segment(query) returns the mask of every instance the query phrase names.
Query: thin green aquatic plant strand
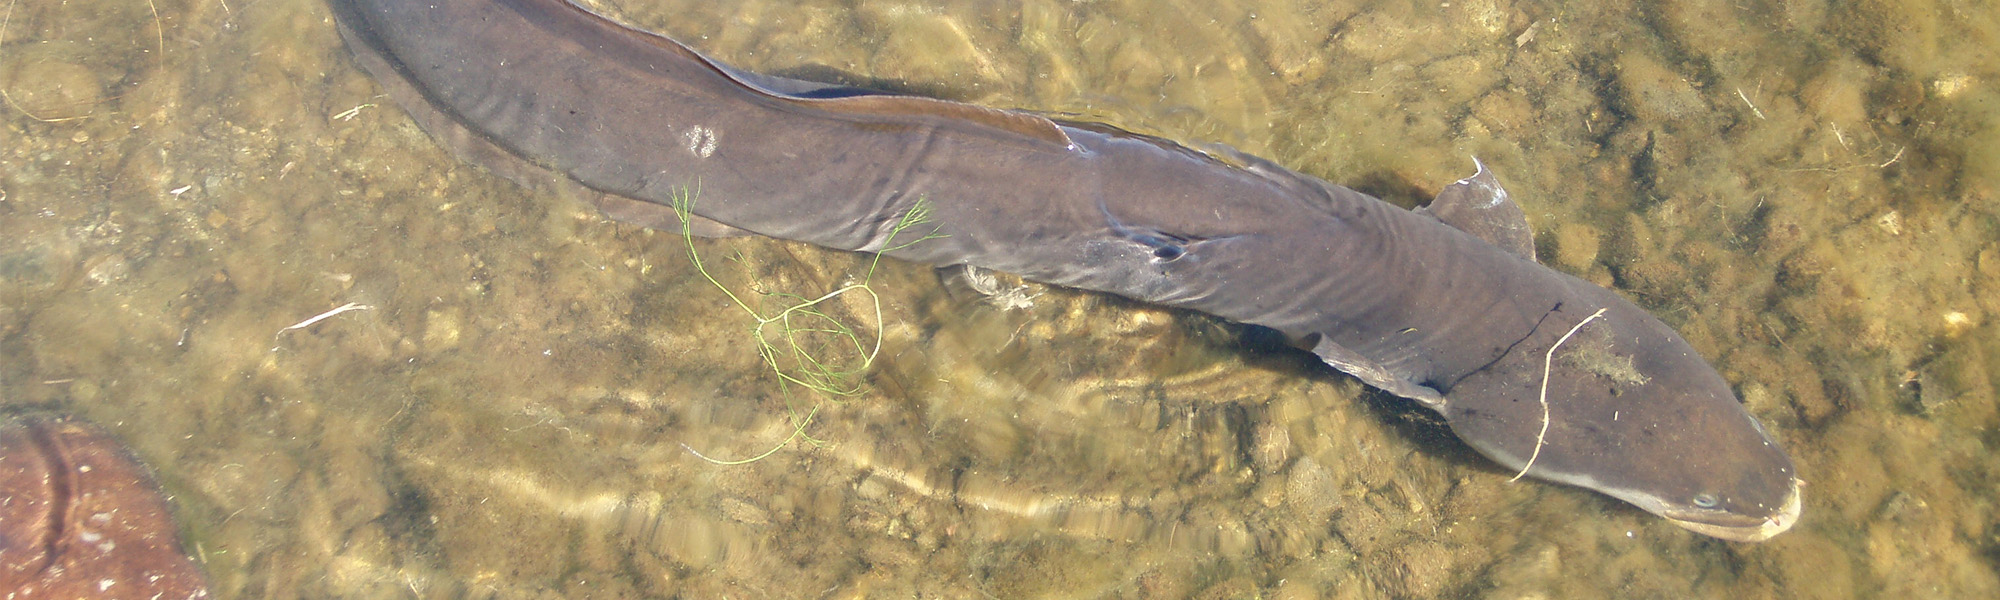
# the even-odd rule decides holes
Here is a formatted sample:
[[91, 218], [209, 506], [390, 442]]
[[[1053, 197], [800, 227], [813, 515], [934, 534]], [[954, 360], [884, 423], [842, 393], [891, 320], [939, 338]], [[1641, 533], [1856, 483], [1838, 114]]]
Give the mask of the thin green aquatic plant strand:
[[[672, 194], [669, 204], [681, 222], [684, 246], [699, 274], [753, 320], [749, 332], [761, 358], [777, 377], [794, 427], [791, 436], [754, 457], [737, 460], [713, 459], [682, 443], [684, 449], [701, 459], [720, 465], [744, 465], [767, 457], [800, 438], [817, 446], [825, 443], [804, 433], [823, 405], [817, 402], [802, 417], [789, 391], [792, 384], [835, 398], [858, 396], [863, 390], [862, 383], [850, 379], [868, 370], [880, 353], [883, 334], [880, 298], [869, 284], [883, 253], [902, 249], [923, 241], [944, 237], [935, 226], [914, 240], [898, 244], [894, 240], [908, 230], [932, 221], [931, 207], [927, 199], [919, 199], [891, 228], [881, 250], [877, 250], [860, 282], [847, 285], [813, 298], [782, 291], [758, 292], [767, 297], [790, 303], [769, 316], [758, 310], [709, 272], [693, 240], [693, 206], [699, 193], [698, 187], [681, 187]], [[867, 294], [876, 324], [872, 344], [863, 341], [861, 334], [840, 319], [818, 309], [820, 305], [845, 294], [856, 291]], [[801, 334], [832, 336], [838, 345], [852, 345], [851, 351], [864, 358], [850, 370], [828, 362], [801, 340]], [[766, 326], [778, 325], [783, 339], [777, 344], [766, 334]], [[795, 365], [791, 372], [784, 366], [787, 361]]]

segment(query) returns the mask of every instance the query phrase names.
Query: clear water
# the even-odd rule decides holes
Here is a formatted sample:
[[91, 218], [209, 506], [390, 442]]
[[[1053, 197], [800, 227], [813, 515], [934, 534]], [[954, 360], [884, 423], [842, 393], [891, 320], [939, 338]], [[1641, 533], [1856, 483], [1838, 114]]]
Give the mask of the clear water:
[[[347, 56], [324, 5], [312, 0], [8, 1], [0, 67], [0, 407], [79, 414], [116, 432], [157, 470], [220, 597], [1632, 597], [2000, 596], [1999, 418], [2000, 316], [2000, 15], [1974, 0], [1665, 0], [1647, 3], [1166, 1], [908, 1], [616, 0], [600, 7], [747, 69], [847, 77], [989, 105], [1067, 113], [1192, 143], [1221, 143], [1412, 206], [1486, 159], [1529, 211], [1546, 262], [1620, 290], [1685, 333], [1794, 455], [1807, 482], [1805, 517], [1792, 532], [1757, 546], [1712, 541], [1585, 490], [1508, 479], [1417, 410], [1214, 320], [1050, 288], [1016, 310], [950, 292], [927, 268], [886, 262], [869, 280], [882, 299], [883, 324], [854, 295], [828, 309], [885, 339], [860, 396], [833, 400], [785, 387], [759, 361], [747, 318], [692, 268], [680, 237], [611, 223], [566, 198], [532, 194], [452, 158], [426, 137]], [[866, 272], [868, 257], [742, 237], [696, 243], [718, 279], [737, 289], [816, 296]], [[367, 305], [292, 331], [284, 328], [350, 302]], [[758, 462], [724, 467], [696, 457], [747, 458], [779, 448]]]

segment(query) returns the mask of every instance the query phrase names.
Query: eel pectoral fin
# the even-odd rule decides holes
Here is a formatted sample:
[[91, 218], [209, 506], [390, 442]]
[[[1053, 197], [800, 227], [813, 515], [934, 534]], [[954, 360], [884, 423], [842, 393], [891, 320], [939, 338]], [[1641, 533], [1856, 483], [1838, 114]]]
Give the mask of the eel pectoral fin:
[[1435, 390], [1395, 374], [1386, 367], [1351, 350], [1334, 343], [1322, 336], [1312, 348], [1312, 352], [1333, 368], [1357, 378], [1369, 385], [1399, 396], [1417, 401], [1427, 407], [1442, 414], [1446, 406], [1446, 399]]
[[1536, 260], [1532, 231], [1521, 208], [1513, 201], [1494, 175], [1475, 157], [1476, 174], [1446, 186], [1428, 206], [1420, 207], [1414, 212], [1431, 216], [1453, 227], [1473, 235], [1501, 249], [1531, 261]]

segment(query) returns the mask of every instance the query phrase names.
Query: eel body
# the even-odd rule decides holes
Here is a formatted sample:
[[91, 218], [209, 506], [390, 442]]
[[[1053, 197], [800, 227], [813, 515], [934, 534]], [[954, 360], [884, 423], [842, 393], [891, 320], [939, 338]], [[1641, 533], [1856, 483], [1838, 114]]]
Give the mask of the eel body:
[[[1344, 373], [1439, 412], [1463, 441], [1508, 469], [1609, 494], [1702, 534], [1756, 542], [1787, 530], [1800, 514], [1800, 486], [1791, 461], [1740, 403], [1720, 375], [1668, 326], [1613, 292], [1538, 264], [1523, 213], [1484, 166], [1415, 212], [1245, 154], [1214, 155], [1103, 125], [1052, 120], [1035, 114], [747, 73], [714, 61], [671, 39], [628, 27], [562, 0], [329, 0], [348, 45], [361, 65], [431, 134], [462, 157], [515, 179], [562, 178], [599, 192], [598, 206], [626, 221], [680, 230], [668, 204], [698, 185], [694, 216], [708, 226], [945, 266], [968, 265], [1018, 274], [1024, 278], [1198, 311], [1277, 330]], [[922, 201], [941, 237], [906, 246], [892, 243], [893, 228]]]

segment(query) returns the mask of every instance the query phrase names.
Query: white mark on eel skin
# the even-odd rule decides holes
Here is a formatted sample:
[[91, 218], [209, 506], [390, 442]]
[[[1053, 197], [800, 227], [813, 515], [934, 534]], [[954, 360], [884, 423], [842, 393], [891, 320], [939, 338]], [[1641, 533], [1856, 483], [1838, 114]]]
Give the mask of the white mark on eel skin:
[[716, 149], [718, 137], [713, 130], [703, 126], [695, 126], [683, 133], [687, 143], [687, 149], [695, 156], [701, 158], [709, 158]]

